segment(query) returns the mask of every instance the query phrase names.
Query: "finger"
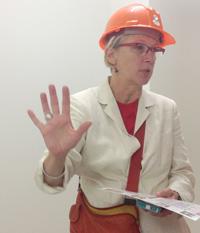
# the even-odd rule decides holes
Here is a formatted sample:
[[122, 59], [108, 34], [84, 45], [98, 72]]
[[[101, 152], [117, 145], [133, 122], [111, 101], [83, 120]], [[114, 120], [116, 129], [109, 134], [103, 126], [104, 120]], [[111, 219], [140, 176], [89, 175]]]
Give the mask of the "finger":
[[88, 122], [83, 123], [77, 130], [78, 134], [81, 136], [86, 132], [91, 125], [92, 123], [88, 121]]
[[57, 94], [56, 89], [54, 85], [49, 85], [49, 92], [51, 105], [52, 111], [54, 114], [59, 114], [60, 110], [59, 112], [59, 106]]
[[174, 199], [178, 199], [179, 195], [177, 192], [168, 188], [169, 189], [162, 190], [161, 192], [157, 192], [156, 196], [159, 197], [170, 198]]
[[45, 116], [46, 114], [51, 112], [47, 98], [47, 97], [46, 93], [41, 93], [40, 96], [42, 107], [44, 114]]
[[29, 116], [34, 124], [38, 129], [42, 130], [43, 126], [43, 124], [36, 116], [33, 111], [29, 110], [27, 112]]
[[69, 90], [67, 86], [63, 86], [62, 91], [62, 112], [66, 117], [67, 122], [68, 122], [72, 125], [70, 113], [70, 95]]
[[173, 193], [170, 189], [165, 189], [161, 191], [156, 193], [156, 196], [159, 197], [169, 198], [170, 197], [174, 194]]

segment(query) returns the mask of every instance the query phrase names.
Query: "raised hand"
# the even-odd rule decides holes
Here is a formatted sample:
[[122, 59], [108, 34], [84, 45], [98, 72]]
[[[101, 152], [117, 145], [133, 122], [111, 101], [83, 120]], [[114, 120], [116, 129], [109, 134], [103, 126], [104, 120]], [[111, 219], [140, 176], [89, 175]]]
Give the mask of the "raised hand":
[[74, 129], [71, 121], [70, 112], [70, 99], [69, 90], [67, 86], [62, 87], [62, 109], [60, 113], [60, 111], [56, 89], [54, 85], [49, 85], [50, 106], [49, 104], [46, 93], [41, 93], [40, 97], [41, 101], [42, 107], [46, 121], [46, 124], [39, 120], [32, 110], [28, 110], [28, 114], [31, 119], [35, 125], [40, 131], [42, 135], [47, 148], [51, 154], [57, 158], [65, 158], [67, 154], [70, 149], [74, 148], [81, 138], [83, 134], [87, 131], [91, 124], [89, 121], [82, 124], [78, 129]]

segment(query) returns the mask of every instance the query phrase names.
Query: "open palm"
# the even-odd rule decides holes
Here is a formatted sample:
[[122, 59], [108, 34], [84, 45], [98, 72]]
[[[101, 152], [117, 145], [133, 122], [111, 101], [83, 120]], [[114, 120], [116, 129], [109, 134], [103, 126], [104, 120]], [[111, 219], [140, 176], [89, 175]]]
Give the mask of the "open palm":
[[65, 157], [70, 149], [74, 148], [81, 138], [83, 134], [87, 131], [91, 124], [91, 122], [86, 122], [81, 125], [78, 129], [74, 129], [71, 121], [70, 112], [70, 99], [69, 90], [67, 86], [62, 87], [62, 111], [60, 112], [56, 89], [54, 85], [49, 85], [49, 94], [50, 98], [51, 110], [50, 111], [50, 106], [48, 102], [46, 93], [41, 93], [40, 97], [43, 111], [45, 116], [48, 114], [51, 118], [45, 123], [41, 122], [36, 116], [32, 110], [28, 110], [28, 114], [31, 119], [35, 125], [40, 131], [42, 135], [49, 152], [55, 156], [60, 157]]

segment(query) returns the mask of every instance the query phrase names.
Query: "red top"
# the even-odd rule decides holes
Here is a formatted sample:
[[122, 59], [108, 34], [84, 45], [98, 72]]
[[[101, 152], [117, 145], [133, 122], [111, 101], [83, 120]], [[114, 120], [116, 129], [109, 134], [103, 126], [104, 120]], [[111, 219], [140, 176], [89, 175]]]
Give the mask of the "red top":
[[[138, 188], [140, 173], [142, 167], [141, 165], [143, 150], [143, 146], [145, 130], [145, 121], [142, 126], [139, 129], [134, 136], [137, 138], [140, 143], [140, 147], [132, 156], [129, 169], [129, 174], [126, 189], [130, 191], [137, 192]], [[118, 103], [119, 108], [123, 121], [128, 133], [132, 135], [134, 134], [135, 123], [136, 119], [138, 104], [138, 100], [135, 100], [137, 101], [128, 104]]]
[[117, 101], [119, 108], [123, 121], [128, 133], [132, 135], [133, 135], [135, 126], [136, 117], [138, 104], [138, 100], [135, 101], [131, 103], [126, 104], [118, 102]]

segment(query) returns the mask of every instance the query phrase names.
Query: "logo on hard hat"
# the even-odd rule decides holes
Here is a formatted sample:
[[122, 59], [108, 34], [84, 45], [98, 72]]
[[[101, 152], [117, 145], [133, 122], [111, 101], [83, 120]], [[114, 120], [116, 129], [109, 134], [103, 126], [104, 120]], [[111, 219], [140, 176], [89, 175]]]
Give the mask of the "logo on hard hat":
[[159, 17], [157, 15], [153, 15], [153, 22], [156, 26], [160, 26], [160, 24]]

